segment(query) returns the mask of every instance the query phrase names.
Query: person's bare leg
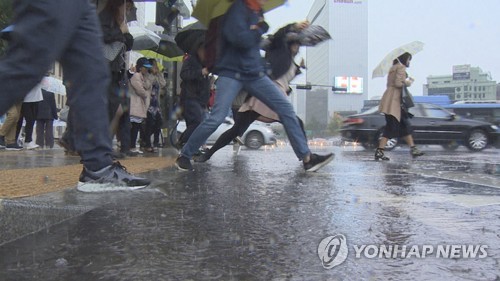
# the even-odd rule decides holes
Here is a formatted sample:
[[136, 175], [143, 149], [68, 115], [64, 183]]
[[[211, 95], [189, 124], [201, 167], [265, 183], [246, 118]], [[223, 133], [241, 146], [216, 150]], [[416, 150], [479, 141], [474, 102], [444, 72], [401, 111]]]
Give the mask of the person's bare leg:
[[387, 161], [391, 159], [384, 155], [384, 149], [388, 141], [388, 138], [386, 137], [382, 137], [379, 142], [378, 148], [376, 149], [374, 158], [375, 158], [376, 161], [381, 160]]

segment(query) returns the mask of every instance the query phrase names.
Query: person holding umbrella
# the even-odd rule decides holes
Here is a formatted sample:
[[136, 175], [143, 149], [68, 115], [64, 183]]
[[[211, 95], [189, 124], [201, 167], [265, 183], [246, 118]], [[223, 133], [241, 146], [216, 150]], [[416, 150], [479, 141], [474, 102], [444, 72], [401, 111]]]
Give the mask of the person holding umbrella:
[[388, 139], [396, 137], [402, 137], [411, 148], [410, 152], [413, 158], [424, 155], [414, 144], [411, 125], [409, 120], [412, 116], [405, 107], [402, 102], [402, 94], [403, 88], [411, 86], [414, 80], [408, 76], [406, 70], [410, 65], [412, 56], [408, 51], [393, 60], [393, 64], [389, 71], [387, 79], [387, 89], [384, 93], [379, 106], [379, 111], [385, 114], [386, 124], [384, 128], [383, 134], [375, 153], [374, 157], [376, 161], [381, 160], [387, 161], [391, 159], [384, 154], [384, 147], [386, 146]]
[[176, 162], [178, 169], [183, 170], [193, 170], [190, 160], [199, 148], [224, 120], [231, 106], [233, 100], [242, 89], [246, 90], [249, 94], [256, 97], [276, 113], [284, 126], [298, 160], [302, 160], [305, 171], [316, 171], [333, 160], [333, 154], [319, 155], [311, 153], [307, 144], [307, 140], [302, 131], [292, 106], [276, 85], [266, 74], [260, 53], [260, 46], [261, 36], [268, 30], [269, 26], [264, 20], [262, 9], [267, 0], [235, 0], [225, 15], [224, 22], [222, 26], [221, 42], [219, 51], [220, 55], [217, 59], [214, 72], [219, 75], [217, 86], [218, 93], [215, 98], [215, 103], [211, 114], [198, 126], [184, 146]]

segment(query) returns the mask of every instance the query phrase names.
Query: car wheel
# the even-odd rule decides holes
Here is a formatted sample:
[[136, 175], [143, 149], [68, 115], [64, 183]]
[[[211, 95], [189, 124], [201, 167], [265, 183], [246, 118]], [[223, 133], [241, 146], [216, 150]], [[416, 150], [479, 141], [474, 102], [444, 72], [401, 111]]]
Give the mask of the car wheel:
[[257, 131], [252, 131], [248, 133], [245, 139], [245, 146], [251, 149], [259, 149], [264, 143], [264, 139], [263, 134]]
[[[384, 149], [387, 151], [390, 151], [394, 149], [398, 144], [398, 138], [390, 138], [392, 139], [388, 139], [387, 143]], [[379, 143], [382, 136], [382, 131], [380, 131], [377, 139]]]
[[473, 151], [480, 151], [487, 147], [488, 143], [488, 138], [485, 132], [481, 130], [477, 129], [472, 131], [471, 131], [466, 140], [466, 144], [469, 149]]
[[442, 147], [447, 151], [455, 151], [459, 146], [459, 145], [456, 141], [452, 141], [450, 142], [442, 145]]

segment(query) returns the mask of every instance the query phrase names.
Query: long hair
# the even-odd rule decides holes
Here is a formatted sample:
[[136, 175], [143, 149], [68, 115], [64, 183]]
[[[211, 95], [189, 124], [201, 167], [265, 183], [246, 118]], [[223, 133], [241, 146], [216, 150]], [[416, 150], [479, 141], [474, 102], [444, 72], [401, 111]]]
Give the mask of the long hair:
[[133, 0], [108, 0], [104, 9], [103, 10], [114, 16], [116, 16], [116, 12], [117, 13], [120, 6], [127, 3], [132, 3], [133, 5]]

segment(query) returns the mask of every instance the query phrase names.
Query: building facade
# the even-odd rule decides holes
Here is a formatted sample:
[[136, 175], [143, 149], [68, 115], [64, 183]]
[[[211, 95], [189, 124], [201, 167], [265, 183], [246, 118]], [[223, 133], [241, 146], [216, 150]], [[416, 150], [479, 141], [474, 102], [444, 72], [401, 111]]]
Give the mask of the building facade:
[[427, 79], [427, 84], [424, 85], [424, 95], [448, 95], [451, 101], [480, 101], [497, 100], [497, 82], [493, 81], [490, 74], [482, 71], [482, 69], [478, 67], [472, 67], [469, 65], [454, 65], [452, 75], [428, 76]]
[[[327, 93], [327, 110], [323, 120], [328, 120], [335, 112], [358, 111], [363, 107], [363, 100], [367, 99], [368, 67], [368, 0], [316, 0], [313, 4], [307, 18], [314, 25], [319, 25], [325, 28], [331, 35], [333, 39], [312, 48], [307, 48], [306, 58], [307, 70], [307, 82], [312, 84], [313, 91]], [[345, 91], [332, 91], [332, 86], [345, 89]], [[310, 113], [306, 112], [306, 120]]]

